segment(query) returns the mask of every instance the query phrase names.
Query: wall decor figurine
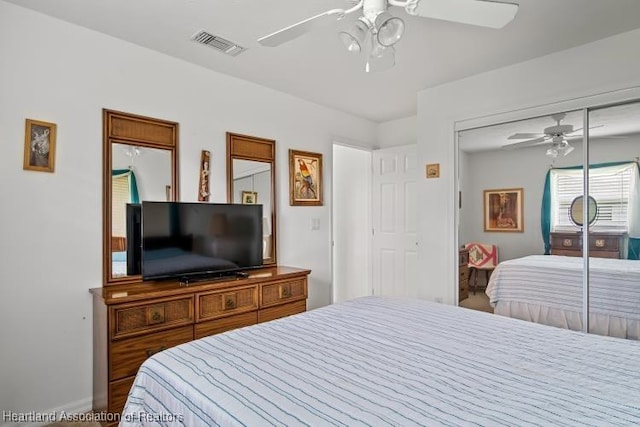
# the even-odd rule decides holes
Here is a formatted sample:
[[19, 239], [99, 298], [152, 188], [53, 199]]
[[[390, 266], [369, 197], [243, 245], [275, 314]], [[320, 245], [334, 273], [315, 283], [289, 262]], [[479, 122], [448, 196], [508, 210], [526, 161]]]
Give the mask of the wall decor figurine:
[[26, 119], [25, 134], [24, 157], [23, 169], [44, 172], [54, 172], [55, 160], [55, 149], [57, 124], [30, 119]]
[[201, 153], [200, 168], [199, 188], [198, 193], [198, 201], [204, 201], [208, 202], [210, 195], [210, 179], [209, 175], [210, 171], [210, 152], [203, 149]]
[[290, 206], [323, 206], [322, 191], [322, 154], [316, 153], [293, 150], [289, 150], [290, 176]]

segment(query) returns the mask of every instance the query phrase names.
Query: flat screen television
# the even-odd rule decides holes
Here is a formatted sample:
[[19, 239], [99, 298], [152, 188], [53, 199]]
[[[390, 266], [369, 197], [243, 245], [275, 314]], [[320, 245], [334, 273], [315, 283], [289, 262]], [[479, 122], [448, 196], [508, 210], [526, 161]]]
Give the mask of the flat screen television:
[[142, 202], [142, 260], [141, 265], [143, 280], [177, 278], [183, 281], [187, 281], [229, 274], [263, 266], [262, 205], [221, 204], [176, 202]]

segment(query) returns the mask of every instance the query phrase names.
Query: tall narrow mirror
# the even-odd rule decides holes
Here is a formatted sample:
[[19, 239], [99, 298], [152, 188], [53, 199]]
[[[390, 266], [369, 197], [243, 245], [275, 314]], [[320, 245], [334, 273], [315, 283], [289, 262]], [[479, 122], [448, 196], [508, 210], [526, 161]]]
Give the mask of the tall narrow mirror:
[[103, 151], [104, 209], [104, 285], [141, 281], [139, 265], [139, 240], [135, 230], [139, 229], [139, 211], [135, 209], [143, 201], [167, 201], [178, 200], [177, 175], [177, 123], [143, 117], [109, 110], [104, 110], [104, 147]]
[[250, 204], [258, 204], [263, 206], [263, 254], [264, 264], [276, 264], [276, 212], [275, 181], [275, 141], [243, 135], [227, 133], [227, 169], [228, 199], [229, 203]]

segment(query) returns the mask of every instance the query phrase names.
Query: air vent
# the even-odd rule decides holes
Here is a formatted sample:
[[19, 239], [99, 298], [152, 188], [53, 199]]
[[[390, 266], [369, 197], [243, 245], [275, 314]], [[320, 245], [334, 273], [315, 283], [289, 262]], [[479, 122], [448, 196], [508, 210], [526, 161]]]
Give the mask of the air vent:
[[191, 39], [196, 42], [210, 47], [221, 52], [232, 56], [236, 56], [247, 49], [242, 47], [235, 43], [218, 36], [213, 35], [205, 31], [200, 31], [191, 37]]

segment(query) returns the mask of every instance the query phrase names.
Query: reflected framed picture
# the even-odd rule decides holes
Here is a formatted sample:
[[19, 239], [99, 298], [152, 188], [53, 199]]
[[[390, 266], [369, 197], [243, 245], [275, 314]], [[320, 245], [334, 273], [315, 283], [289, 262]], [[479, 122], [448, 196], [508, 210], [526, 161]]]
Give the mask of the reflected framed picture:
[[56, 124], [26, 118], [23, 169], [28, 170], [54, 173], [55, 159], [56, 132], [57, 128]]
[[242, 204], [257, 204], [257, 201], [258, 197], [257, 192], [253, 191], [242, 191]]
[[289, 150], [290, 176], [290, 206], [322, 206], [323, 202], [322, 193], [323, 189], [322, 184], [322, 154], [295, 150]]
[[524, 232], [523, 213], [523, 188], [513, 188], [511, 189], [500, 189], [484, 190], [484, 231], [487, 232]]

